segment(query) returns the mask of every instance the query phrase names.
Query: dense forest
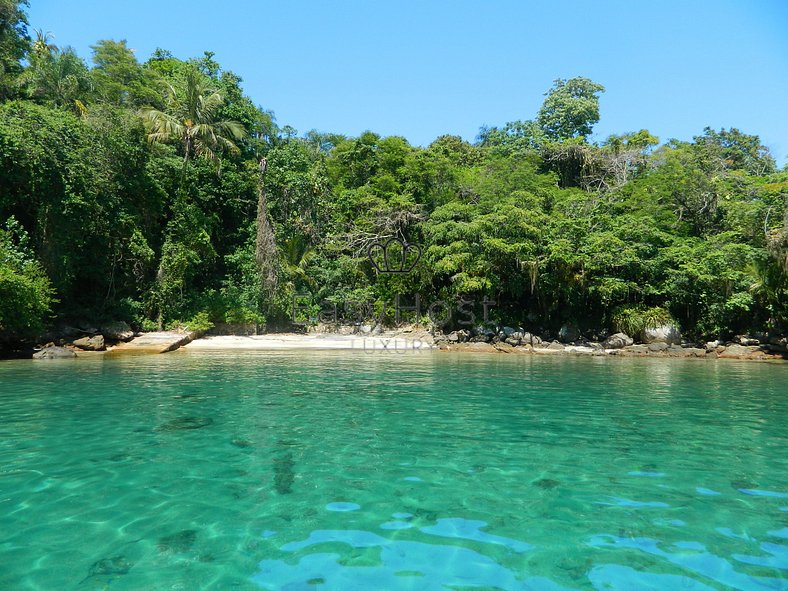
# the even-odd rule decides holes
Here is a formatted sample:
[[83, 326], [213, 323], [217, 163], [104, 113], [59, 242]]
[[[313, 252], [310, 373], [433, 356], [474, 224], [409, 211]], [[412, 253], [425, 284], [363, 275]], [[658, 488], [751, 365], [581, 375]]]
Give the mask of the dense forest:
[[[324, 302], [366, 302], [378, 317], [393, 323], [397, 293], [409, 301], [495, 301], [490, 320], [548, 332], [567, 322], [589, 333], [603, 328], [636, 330], [640, 324], [673, 322], [692, 338], [722, 338], [753, 331], [784, 331], [788, 325], [788, 169], [779, 169], [759, 138], [735, 129], [700, 129], [693, 141], [661, 141], [644, 129], [590, 143], [604, 86], [582, 77], [555, 80], [533, 118], [481, 129], [473, 144], [453, 136], [441, 136], [426, 147], [411, 146], [403, 137], [295, 131], [244, 95], [239, 75], [222, 69], [211, 52], [185, 62], [160, 49], [142, 63], [124, 41], [98, 40], [88, 60], [28, 25], [24, 2], [0, 0], [0, 341], [35, 339], [47, 328], [122, 319], [141, 330], [181, 326], [203, 328], [215, 323], [255, 323], [273, 329], [289, 326], [295, 294], [301, 294], [298, 321], [316, 317]], [[392, 238], [422, 245], [423, 253], [412, 273], [380, 274], [367, 256], [368, 246]]]

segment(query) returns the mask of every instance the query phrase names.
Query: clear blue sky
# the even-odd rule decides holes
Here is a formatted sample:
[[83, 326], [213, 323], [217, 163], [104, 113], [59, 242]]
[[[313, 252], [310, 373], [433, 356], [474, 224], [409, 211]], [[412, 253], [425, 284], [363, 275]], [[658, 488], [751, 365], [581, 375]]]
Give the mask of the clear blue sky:
[[586, 76], [606, 86], [594, 138], [646, 128], [662, 139], [690, 139], [705, 127], [733, 127], [759, 135], [781, 163], [786, 163], [788, 144], [788, 0], [492, 0], [472, 2], [463, 0], [238, 0], [30, 0], [30, 26], [55, 33], [55, 44], [73, 46], [83, 57], [90, 58], [90, 45], [100, 39], [126, 39], [143, 62], [159, 46], [184, 59], [212, 50], [223, 67], [243, 77], [245, 90], [256, 103], [275, 112], [279, 125], [291, 124], [301, 133], [314, 129], [356, 135], [368, 128], [384, 135], [403, 135], [413, 144], [426, 145], [441, 134], [456, 134], [473, 141], [480, 126], [534, 117], [553, 79]]

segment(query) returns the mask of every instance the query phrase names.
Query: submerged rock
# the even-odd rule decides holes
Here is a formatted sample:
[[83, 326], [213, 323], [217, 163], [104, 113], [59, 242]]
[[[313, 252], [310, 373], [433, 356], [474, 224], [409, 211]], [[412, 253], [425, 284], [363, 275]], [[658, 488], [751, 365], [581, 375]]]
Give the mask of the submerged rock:
[[292, 490], [292, 485], [294, 481], [294, 467], [295, 463], [291, 453], [287, 453], [274, 459], [274, 482], [277, 493], [282, 494], [289, 494]]
[[133, 563], [131, 562], [123, 556], [116, 556], [114, 557], [101, 559], [92, 565], [89, 570], [89, 576], [104, 575], [126, 575], [133, 566]]
[[545, 478], [532, 482], [536, 486], [545, 489], [551, 489], [555, 488], [560, 485], [560, 481], [552, 479]]
[[157, 428], [157, 431], [166, 432], [171, 431], [199, 429], [213, 424], [214, 422], [212, 418], [206, 417], [181, 417], [167, 422]]
[[195, 542], [198, 534], [197, 530], [188, 529], [190, 530], [183, 530], [171, 535], [163, 537], [158, 540], [158, 550], [162, 553], [180, 553], [185, 552], [191, 549]]

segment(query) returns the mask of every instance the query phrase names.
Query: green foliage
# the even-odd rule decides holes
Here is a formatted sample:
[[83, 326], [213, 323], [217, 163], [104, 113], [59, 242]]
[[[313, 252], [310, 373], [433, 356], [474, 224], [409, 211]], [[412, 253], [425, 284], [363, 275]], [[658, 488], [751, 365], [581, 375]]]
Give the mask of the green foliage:
[[0, 0], [0, 99], [5, 99], [14, 94], [13, 80], [22, 70], [21, 60], [28, 49], [30, 40], [27, 30], [28, 23], [24, 8], [28, 6], [27, 0]]
[[[647, 326], [678, 321], [690, 336], [719, 336], [788, 326], [788, 173], [775, 171], [774, 161], [757, 138], [735, 129], [706, 130], [692, 141], [663, 144], [646, 130], [610, 136], [599, 146], [586, 141], [599, 115], [600, 85], [585, 78], [555, 81], [536, 117], [482, 129], [475, 145], [454, 136], [441, 136], [426, 148], [412, 146], [403, 138], [366, 132], [357, 137], [311, 131], [301, 138], [291, 126], [278, 127], [272, 113], [255, 106], [241, 89], [241, 77], [222, 68], [211, 53], [183, 62], [162, 49], [142, 64], [123, 41], [100, 40], [93, 48], [93, 70], [70, 49], [57, 49], [43, 31], [29, 44], [21, 4], [0, 0], [0, 64], [5, 70], [0, 100], [19, 90], [28, 100], [0, 102], [0, 221], [13, 220], [0, 235], [0, 330], [5, 338], [20, 338], [40, 330], [52, 314], [59, 322], [122, 318], [146, 330], [167, 326], [204, 330], [213, 323], [252, 323], [287, 328], [292, 320], [293, 295], [306, 293], [310, 302], [295, 321], [315, 321], [324, 300], [335, 303], [350, 320], [361, 307], [383, 322], [393, 322], [394, 299], [431, 301], [493, 298], [495, 320], [541, 330], [569, 322], [591, 328], [612, 325], [638, 337]], [[379, 274], [367, 257], [367, 247], [394, 238], [423, 246], [423, 258], [410, 274]], [[270, 222], [269, 263], [279, 281], [261, 275], [256, 244], [258, 207]]]
[[560, 141], [580, 137], [586, 137], [590, 135], [593, 127], [599, 120], [599, 94], [605, 91], [603, 86], [583, 77], [576, 77], [568, 80], [560, 79], [555, 80], [553, 87], [545, 94], [546, 98], [537, 115], [536, 121], [543, 131], [549, 138]]
[[611, 322], [615, 330], [619, 331], [638, 339], [643, 339], [646, 329], [655, 328], [665, 325], [670, 325], [674, 326], [677, 324], [668, 311], [660, 307], [649, 307], [642, 305], [630, 305], [620, 307], [614, 311], [611, 317]]
[[41, 265], [36, 261], [30, 248], [27, 234], [14, 218], [9, 218], [5, 229], [0, 229], [0, 342], [31, 337], [41, 330], [50, 312], [54, 297], [54, 291]]

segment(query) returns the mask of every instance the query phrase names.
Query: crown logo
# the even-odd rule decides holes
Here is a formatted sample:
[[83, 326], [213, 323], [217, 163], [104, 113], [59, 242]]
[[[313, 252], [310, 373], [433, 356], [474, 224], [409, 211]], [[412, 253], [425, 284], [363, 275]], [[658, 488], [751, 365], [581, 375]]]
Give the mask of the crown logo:
[[370, 244], [367, 250], [368, 257], [372, 265], [379, 273], [390, 274], [403, 274], [410, 273], [418, 263], [422, 255], [422, 247], [417, 244], [412, 244], [396, 238], [392, 238], [383, 243], [377, 242]]

